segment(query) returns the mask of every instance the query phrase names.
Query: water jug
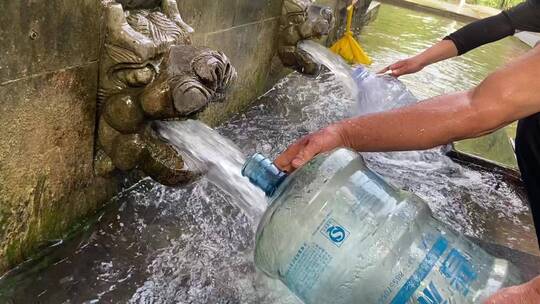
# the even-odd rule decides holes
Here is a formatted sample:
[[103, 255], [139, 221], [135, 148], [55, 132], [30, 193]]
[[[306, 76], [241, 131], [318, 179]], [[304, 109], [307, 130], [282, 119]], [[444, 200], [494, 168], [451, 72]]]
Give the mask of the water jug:
[[415, 103], [417, 102], [417, 98], [412, 94], [400, 80], [390, 75], [377, 75], [372, 73], [363, 66], [359, 65], [352, 71], [352, 77], [357, 85], [358, 91], [357, 101], [358, 103], [358, 113], [363, 115], [378, 112], [385, 111]]
[[495, 258], [433, 217], [428, 205], [415, 195], [396, 189], [367, 167], [359, 154], [347, 149], [338, 149], [330, 153], [320, 155], [289, 176], [275, 167], [271, 161], [259, 154], [253, 156], [245, 163], [242, 173], [269, 196], [269, 206], [260, 223], [256, 235], [255, 261], [258, 268], [270, 276], [278, 279], [307, 304], [354, 304], [413, 303], [425, 304], [478, 303], [502, 287], [522, 282], [516, 269], [506, 260]]

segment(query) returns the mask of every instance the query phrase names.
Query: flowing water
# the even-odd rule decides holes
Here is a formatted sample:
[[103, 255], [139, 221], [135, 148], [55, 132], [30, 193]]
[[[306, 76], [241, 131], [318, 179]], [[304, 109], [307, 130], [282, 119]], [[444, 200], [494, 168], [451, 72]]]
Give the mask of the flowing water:
[[241, 169], [245, 161], [245, 157], [238, 147], [232, 142], [204, 124], [198, 121], [191, 120], [183, 122], [163, 122], [159, 123], [160, 133], [163, 138], [180, 150], [183, 155], [188, 158], [190, 162], [195, 163], [195, 167], [199, 166], [208, 180], [220, 188], [235, 199], [235, 203], [253, 220], [259, 218], [266, 208], [266, 200], [264, 194], [258, 189], [247, 181], [241, 174]]
[[[119, 195], [75, 236], [8, 274], [0, 280], [0, 302], [17, 303], [299, 303], [279, 284], [267, 279], [255, 270], [252, 257], [254, 230], [263, 207], [260, 194], [239, 178], [238, 172], [244, 156], [257, 151], [273, 157], [295, 139], [339, 119], [349, 116], [355, 103], [333, 74], [325, 73], [316, 78], [308, 78], [294, 73], [281, 81], [249, 109], [213, 131], [195, 122], [168, 122], [160, 125], [161, 133], [210, 174], [187, 186], [180, 188], [164, 187], [146, 178]], [[370, 153], [364, 155], [370, 167], [398, 186], [414, 192], [426, 200], [439, 218], [468, 235], [528, 249], [533, 235], [527, 206], [514, 188], [494, 173], [471, 170], [456, 164], [436, 149], [424, 152]], [[384, 59], [375, 65], [383, 65], [423, 48], [442, 35], [440, 27], [460, 26], [454, 21], [397, 8], [382, 6], [378, 21], [364, 30], [363, 42], [372, 57]], [[490, 47], [481, 53], [470, 54], [474, 59], [461, 59], [461, 69], [451, 68], [443, 74], [429, 69], [405, 80], [416, 95], [424, 97], [469, 86], [478, 81], [481, 73], [491, 70], [521, 50], [516, 41], [510, 40]], [[422, 37], [415, 37], [407, 31], [422, 32]], [[422, 79], [430, 79], [431, 86], [422, 83]], [[389, 39], [391, 34], [401, 37]]]
[[339, 56], [337, 56], [329, 49], [316, 42], [309, 40], [305, 40], [300, 43], [298, 47], [312, 56], [311, 57], [321, 64], [327, 67], [334, 76], [338, 82], [342, 84], [346, 92], [350, 92], [350, 96], [354, 98], [359, 95], [359, 88], [357, 84], [353, 79], [351, 67]]

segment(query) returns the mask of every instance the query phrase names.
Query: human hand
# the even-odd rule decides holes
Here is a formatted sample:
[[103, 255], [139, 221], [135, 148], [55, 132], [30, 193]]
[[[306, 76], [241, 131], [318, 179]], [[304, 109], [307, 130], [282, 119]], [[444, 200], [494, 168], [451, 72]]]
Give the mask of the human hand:
[[540, 303], [540, 276], [524, 284], [503, 289], [498, 292], [487, 300], [484, 304], [536, 304]]
[[407, 59], [399, 61], [386, 67], [377, 73], [382, 74], [391, 71], [391, 73], [394, 77], [398, 77], [404, 75], [418, 72], [424, 68], [424, 65], [418, 57], [412, 57]]
[[282, 170], [289, 173], [302, 166], [318, 154], [333, 150], [333, 149], [344, 146], [345, 144], [340, 126], [336, 125], [333, 125], [308, 135], [302, 138], [291, 145], [280, 155], [275, 160], [275, 165]]

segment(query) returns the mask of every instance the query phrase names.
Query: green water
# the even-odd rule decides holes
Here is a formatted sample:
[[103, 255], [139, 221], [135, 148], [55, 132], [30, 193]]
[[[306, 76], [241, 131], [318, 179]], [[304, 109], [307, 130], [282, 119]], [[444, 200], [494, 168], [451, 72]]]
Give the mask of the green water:
[[[364, 28], [359, 39], [362, 45], [374, 61], [371, 69], [378, 70], [397, 61], [417, 54], [464, 25], [464, 23], [441, 17], [383, 4], [375, 21]], [[443, 94], [466, 90], [471, 88], [480, 83], [488, 74], [531, 49], [513, 36], [500, 41], [481, 47], [462, 56], [434, 64], [415, 74], [404, 76], [400, 78], [416, 96], [423, 99]], [[512, 145], [507, 135], [514, 137], [515, 125], [488, 136], [478, 139], [460, 142], [455, 145], [456, 149], [482, 157], [513, 168], [517, 167]]]

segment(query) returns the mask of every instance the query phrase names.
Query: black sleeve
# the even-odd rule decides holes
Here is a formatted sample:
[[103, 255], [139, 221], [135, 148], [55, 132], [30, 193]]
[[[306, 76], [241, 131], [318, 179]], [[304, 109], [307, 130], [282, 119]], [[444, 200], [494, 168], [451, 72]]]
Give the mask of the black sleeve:
[[499, 13], [500, 14], [470, 23], [462, 28], [444, 38], [444, 40], [452, 40], [456, 46], [459, 56], [469, 51], [485, 44], [499, 40], [514, 34], [516, 30], [506, 12]]
[[476, 21], [469, 24], [457, 31], [444, 38], [444, 39], [453, 41], [457, 48], [459, 55], [463, 54], [482, 45], [499, 40], [512, 35], [517, 31], [527, 31], [540, 32], [540, 0], [528, 0], [510, 9], [492, 17]]
[[540, 0], [529, 0], [507, 10], [506, 13], [510, 20], [513, 26], [516, 30], [523, 31], [540, 32]]

